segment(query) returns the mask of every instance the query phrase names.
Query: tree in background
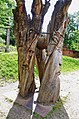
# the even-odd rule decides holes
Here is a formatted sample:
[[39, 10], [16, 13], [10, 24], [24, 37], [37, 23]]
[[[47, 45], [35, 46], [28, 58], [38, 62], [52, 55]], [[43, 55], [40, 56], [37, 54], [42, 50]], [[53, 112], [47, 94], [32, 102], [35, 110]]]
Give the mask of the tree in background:
[[65, 34], [64, 43], [64, 47], [65, 45], [68, 49], [72, 50], [76, 50], [79, 51], [79, 28], [78, 30], [79, 22], [79, 12], [75, 13], [73, 15], [69, 15], [69, 17], [70, 21], [68, 26], [67, 27]]
[[[13, 31], [11, 29], [13, 29], [13, 18], [12, 9], [16, 8], [15, 7], [15, 2], [12, 0], [0, 0], [0, 43], [4, 42], [2, 43], [4, 43], [6, 39], [6, 35], [9, 30], [7, 29], [10, 28], [10, 32], [12, 35], [9, 35], [12, 37], [10, 37], [12, 45], [13, 43], [14, 45]], [[8, 32], [8, 34], [9, 34], [9, 33]]]
[[75, 18], [76, 18], [77, 30], [79, 30], [79, 11], [75, 13], [74, 14]]

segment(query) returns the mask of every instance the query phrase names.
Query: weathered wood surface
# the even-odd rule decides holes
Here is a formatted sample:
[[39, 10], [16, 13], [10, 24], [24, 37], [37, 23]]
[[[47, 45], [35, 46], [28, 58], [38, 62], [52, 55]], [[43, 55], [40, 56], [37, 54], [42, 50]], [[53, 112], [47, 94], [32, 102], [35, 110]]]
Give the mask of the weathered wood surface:
[[17, 4], [17, 7], [15, 11], [14, 9], [14, 33], [16, 40], [17, 44], [18, 58], [18, 73], [19, 83], [20, 93], [22, 96], [26, 96], [29, 92], [30, 89], [32, 93], [33, 92], [34, 92], [35, 85], [31, 85], [34, 84], [34, 71], [35, 55], [35, 51], [38, 40], [38, 38], [40, 34], [42, 27], [44, 16], [46, 13], [48, 9], [50, 4], [48, 3], [50, 2], [45, 2], [45, 5], [43, 5], [42, 0], [34, 0], [32, 4], [32, 10], [31, 8], [32, 16], [32, 20], [29, 15], [28, 16], [25, 8], [25, 1], [23, 0], [16, 0]]
[[43, 104], [43, 105], [47, 104], [46, 105], [51, 103], [51, 102], [55, 103], [59, 98], [60, 90], [60, 78], [59, 80], [60, 69], [62, 52], [61, 52], [63, 44], [63, 39], [65, 30], [67, 25], [69, 21], [68, 17], [67, 16], [67, 11], [69, 6], [71, 2], [71, 0], [69, 1], [68, 0], [60, 1], [60, 0], [56, 3], [53, 14], [52, 15], [51, 20], [48, 26], [49, 28], [48, 27], [48, 32], [52, 33], [47, 35], [49, 39], [47, 39], [48, 41], [47, 51], [48, 55], [47, 64], [46, 62], [44, 74], [43, 76], [41, 85], [38, 99], [38, 102]]
[[[60, 69], [59, 65], [61, 65], [61, 55], [62, 57], [61, 49], [62, 49], [64, 33], [67, 25], [69, 21], [67, 15], [67, 11], [70, 4], [72, 0], [58, 0], [55, 6], [54, 11], [52, 14], [51, 19], [48, 26], [48, 33], [47, 38], [40, 38], [40, 34], [42, 29], [42, 25], [43, 23], [44, 17], [50, 5], [50, 0], [49, 1], [45, 0], [45, 4], [43, 6], [42, 0], [33, 0], [31, 11], [32, 13], [32, 19], [31, 19], [29, 14], [28, 16], [25, 7], [25, 1], [23, 0], [16, 0], [17, 4], [17, 7], [15, 11], [14, 9], [14, 34], [16, 39], [18, 55], [18, 70], [19, 86], [20, 90], [19, 92], [22, 96], [26, 96], [30, 93], [34, 92], [35, 88], [34, 77], [34, 72], [35, 56], [37, 60], [37, 65], [39, 74], [40, 82], [41, 80], [41, 85], [38, 99], [38, 103], [42, 103], [43, 105], [48, 104], [51, 102], [55, 103], [59, 98], [60, 90], [60, 81], [59, 79]], [[46, 51], [42, 50], [45, 49], [46, 49]]]

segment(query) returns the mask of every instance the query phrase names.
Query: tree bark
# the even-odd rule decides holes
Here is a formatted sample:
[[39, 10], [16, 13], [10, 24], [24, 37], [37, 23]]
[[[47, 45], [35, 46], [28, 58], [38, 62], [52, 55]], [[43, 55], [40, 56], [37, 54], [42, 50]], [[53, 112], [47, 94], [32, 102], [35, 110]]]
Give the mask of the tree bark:
[[69, 21], [68, 17], [67, 16], [67, 11], [69, 6], [71, 2], [71, 0], [70, 1], [66, 0], [62, 1], [57, 1], [57, 2], [55, 6], [54, 11], [52, 15], [51, 20], [48, 26], [48, 31], [50, 34], [49, 33], [47, 37], [48, 43], [47, 49], [48, 57], [47, 62], [45, 66], [45, 69], [43, 77], [38, 98], [38, 103], [42, 103], [44, 105], [48, 105], [52, 103], [53, 101], [53, 104], [57, 102], [56, 101], [59, 99], [60, 91], [60, 78], [59, 80], [60, 68], [61, 62], [62, 50], [64, 35], [65, 30]]
[[5, 52], [9, 52], [10, 39], [10, 27], [9, 29], [8, 27], [7, 32], [6, 45]]
[[[45, 4], [43, 6], [42, 0], [33, 0], [31, 11], [32, 13], [32, 19], [31, 19], [29, 14], [28, 16], [25, 7], [25, 1], [23, 0], [16, 0], [17, 3], [17, 7], [15, 11], [14, 9], [14, 33], [16, 40], [17, 44], [18, 58], [18, 70], [19, 88], [20, 88], [19, 92], [23, 97], [28, 95], [30, 93], [34, 92], [35, 88], [34, 79], [34, 73], [35, 55], [37, 59], [37, 61], [39, 76], [41, 83], [38, 99], [38, 103], [42, 103], [44, 105], [50, 104], [51, 102], [55, 103], [59, 98], [60, 90], [60, 79], [59, 79], [61, 60], [62, 52], [61, 52], [63, 44], [64, 34], [66, 28], [69, 21], [67, 16], [67, 12], [68, 8], [71, 3], [72, 0], [58, 0], [55, 6], [54, 11], [52, 14], [51, 20], [48, 26], [48, 30], [47, 32], [49, 33], [45, 39], [41, 39], [40, 36], [41, 31], [44, 18], [45, 15], [50, 5], [49, 1], [45, 0]], [[43, 49], [46, 49], [46, 54], [45, 54]]]
[[49, 7], [50, 3], [48, 2], [46, 2], [44, 6], [42, 3], [42, 0], [33, 0], [31, 12], [32, 12], [32, 19], [31, 19], [29, 14], [28, 16], [25, 8], [25, 1], [23, 0], [16, 0], [17, 4], [17, 7], [15, 11], [14, 9], [14, 33], [16, 40], [17, 44], [18, 58], [18, 73], [19, 83], [19, 87], [20, 91], [19, 92], [23, 97], [29, 94], [29, 90], [30, 92], [34, 92], [35, 87], [34, 80], [34, 71], [35, 55], [35, 51], [38, 40], [38, 38], [40, 34], [42, 27], [44, 16], [46, 13]]

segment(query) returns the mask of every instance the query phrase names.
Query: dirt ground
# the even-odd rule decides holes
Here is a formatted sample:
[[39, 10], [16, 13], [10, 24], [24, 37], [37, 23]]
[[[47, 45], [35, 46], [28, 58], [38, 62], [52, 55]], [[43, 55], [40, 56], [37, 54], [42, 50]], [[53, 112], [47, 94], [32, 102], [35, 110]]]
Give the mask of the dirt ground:
[[[61, 74], [60, 76], [61, 82], [61, 86], [60, 97], [62, 101], [63, 102], [59, 108], [56, 108], [56, 110], [48, 115], [47, 117], [42, 117], [38, 115], [34, 114], [33, 117], [33, 119], [79, 119], [79, 71], [75, 71], [67, 74]], [[14, 83], [6, 83], [2, 81], [1, 80], [0, 87], [0, 119], [30, 119], [31, 114], [31, 110], [28, 109], [17, 103], [15, 103], [16, 97], [17, 99], [18, 89], [18, 82]], [[11, 91], [16, 92], [16, 94], [14, 93], [10, 93]]]

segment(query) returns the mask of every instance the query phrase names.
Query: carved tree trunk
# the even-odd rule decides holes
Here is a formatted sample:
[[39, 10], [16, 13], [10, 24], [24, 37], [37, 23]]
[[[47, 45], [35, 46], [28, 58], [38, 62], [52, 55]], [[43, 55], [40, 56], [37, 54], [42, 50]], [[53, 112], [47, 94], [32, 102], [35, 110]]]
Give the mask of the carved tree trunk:
[[[20, 90], [19, 92], [22, 96], [26, 96], [30, 93], [34, 92], [35, 88], [34, 79], [34, 73], [35, 55], [37, 59], [38, 70], [39, 72], [39, 76], [41, 83], [40, 91], [39, 93], [38, 102], [44, 104], [48, 104], [51, 102], [55, 103], [59, 98], [60, 88], [60, 82], [59, 78], [60, 70], [59, 65], [61, 65], [61, 60], [60, 60], [62, 55], [61, 50], [62, 50], [63, 40], [65, 29], [68, 23], [67, 11], [70, 4], [72, 0], [58, 0], [55, 6], [54, 12], [52, 14], [51, 21], [49, 22], [48, 29], [48, 33], [47, 38], [40, 39], [40, 33], [41, 31], [44, 18], [45, 15], [50, 5], [49, 1], [45, 0], [45, 4], [43, 6], [42, 0], [33, 0], [31, 12], [32, 12], [32, 20], [28, 14], [27, 13], [25, 7], [25, 1], [23, 0], [16, 0], [17, 3], [17, 7], [15, 11], [14, 9], [14, 33], [16, 40], [17, 44], [18, 58], [18, 70], [19, 86]], [[43, 49], [46, 49], [47, 53], [45, 54]]]
[[29, 14], [28, 16], [25, 8], [25, 1], [23, 0], [16, 0], [17, 4], [17, 6], [16, 10], [13, 11], [14, 15], [14, 33], [16, 40], [17, 44], [18, 58], [18, 70], [19, 86], [20, 90], [19, 93], [23, 96], [25, 96], [29, 94], [29, 92], [34, 92], [35, 88], [34, 79], [34, 71], [35, 55], [35, 51], [38, 40], [38, 38], [40, 34], [41, 30], [44, 17], [44, 16], [46, 13], [48, 9], [50, 4], [49, 2], [45, 2], [45, 5], [42, 4], [42, 0], [34, 0], [32, 6], [31, 13], [32, 11], [32, 19], [31, 19]]
[[69, 21], [68, 17], [67, 16], [67, 11], [69, 6], [71, 2], [71, 0], [67, 0], [61, 1], [60, 0], [56, 3], [53, 14], [52, 15], [51, 20], [48, 26], [48, 33], [51, 33], [46, 37], [48, 38], [47, 41], [48, 41], [47, 50], [48, 56], [47, 61], [45, 65], [45, 70], [43, 76], [41, 85], [38, 99], [38, 102], [44, 104], [42, 105], [46, 105], [52, 102], [54, 103], [59, 99], [60, 89], [60, 81], [59, 77], [60, 71], [61, 60], [62, 52], [63, 41], [65, 29]]

